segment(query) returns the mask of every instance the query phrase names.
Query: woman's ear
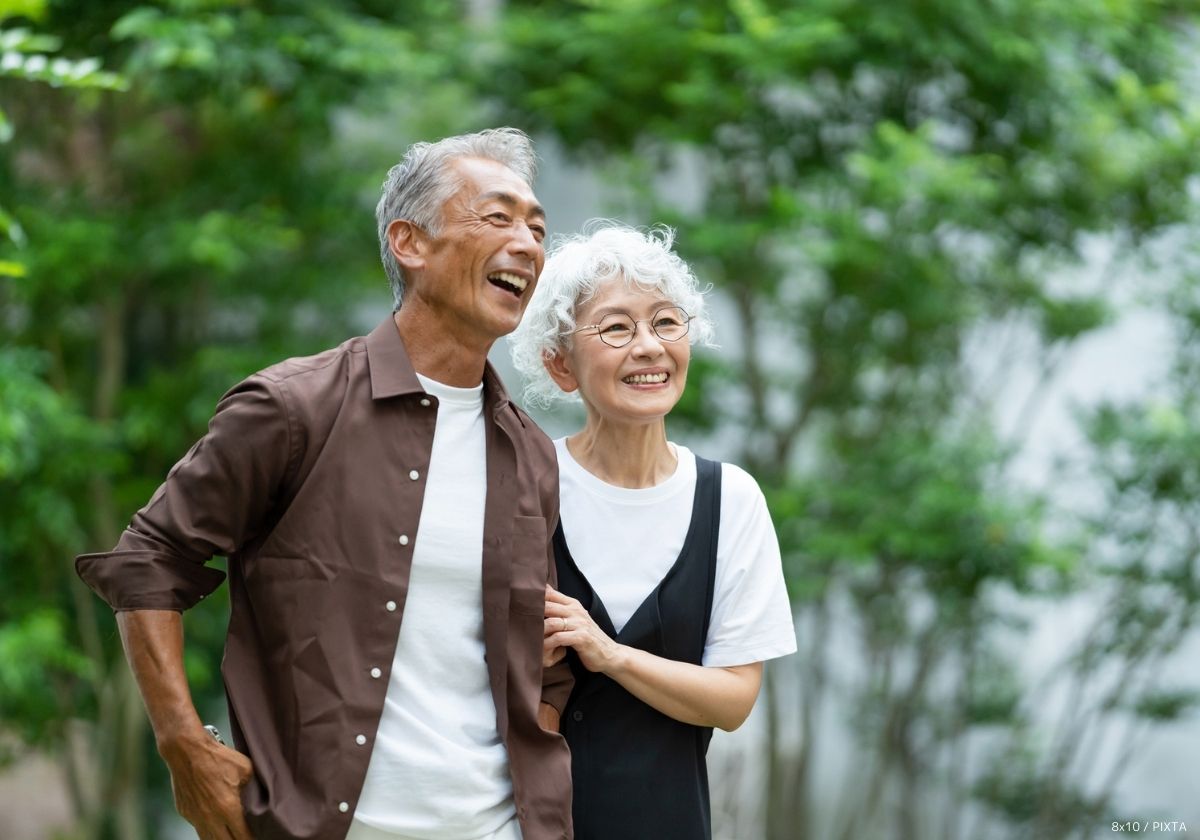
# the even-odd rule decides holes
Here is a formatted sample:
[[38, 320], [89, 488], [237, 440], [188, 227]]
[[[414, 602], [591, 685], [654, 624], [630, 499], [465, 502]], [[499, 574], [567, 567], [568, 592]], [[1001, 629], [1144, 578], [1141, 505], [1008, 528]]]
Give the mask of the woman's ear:
[[571, 393], [578, 390], [579, 384], [570, 368], [570, 363], [563, 350], [559, 348], [552, 353], [545, 353], [542, 358], [546, 371], [559, 388], [566, 393]]
[[409, 220], [397, 219], [390, 222], [385, 230], [390, 252], [407, 272], [424, 269], [427, 241], [423, 231]]

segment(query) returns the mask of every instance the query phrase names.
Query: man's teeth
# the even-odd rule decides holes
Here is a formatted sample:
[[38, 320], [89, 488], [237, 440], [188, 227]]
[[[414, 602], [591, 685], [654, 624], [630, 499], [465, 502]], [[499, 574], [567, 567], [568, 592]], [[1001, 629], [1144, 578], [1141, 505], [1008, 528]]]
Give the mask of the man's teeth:
[[665, 382], [669, 376], [666, 372], [652, 374], [645, 374], [633, 375], [623, 378], [623, 381], [630, 384], [655, 384]]
[[527, 286], [527, 280], [517, 275], [506, 272], [499, 272], [488, 275], [489, 280], [497, 281], [513, 287], [518, 292], [523, 292]]

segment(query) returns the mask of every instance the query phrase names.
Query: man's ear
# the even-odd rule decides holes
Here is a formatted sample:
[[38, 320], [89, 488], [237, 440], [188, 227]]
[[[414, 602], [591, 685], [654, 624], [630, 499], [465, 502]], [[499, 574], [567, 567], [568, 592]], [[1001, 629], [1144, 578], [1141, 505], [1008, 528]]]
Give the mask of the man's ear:
[[562, 349], [556, 349], [553, 354], [543, 354], [543, 364], [552, 380], [566, 393], [571, 393], [579, 389], [578, 382], [570, 368], [570, 364]]
[[385, 230], [390, 252], [407, 272], [424, 269], [425, 265], [425, 256], [428, 242], [423, 231], [410, 221], [402, 219], [397, 219], [390, 222]]

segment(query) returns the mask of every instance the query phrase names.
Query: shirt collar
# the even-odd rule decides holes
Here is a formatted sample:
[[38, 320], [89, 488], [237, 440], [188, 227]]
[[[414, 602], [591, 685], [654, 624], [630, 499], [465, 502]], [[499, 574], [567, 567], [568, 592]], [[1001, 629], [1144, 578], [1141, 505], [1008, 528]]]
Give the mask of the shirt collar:
[[[424, 393], [391, 314], [365, 338], [373, 399], [378, 400], [402, 395]], [[485, 363], [483, 378], [483, 390], [485, 406], [497, 414], [512, 404], [499, 376], [490, 362]], [[523, 427], [525, 423], [516, 415]]]
[[373, 399], [383, 399], [405, 394], [424, 393], [391, 315], [390, 315], [366, 337], [367, 354]]

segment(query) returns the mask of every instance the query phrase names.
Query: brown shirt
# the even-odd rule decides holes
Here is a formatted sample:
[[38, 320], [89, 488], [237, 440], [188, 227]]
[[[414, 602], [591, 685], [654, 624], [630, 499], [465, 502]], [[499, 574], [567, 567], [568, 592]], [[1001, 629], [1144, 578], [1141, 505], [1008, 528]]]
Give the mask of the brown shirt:
[[[355, 809], [380, 718], [404, 608], [437, 415], [437, 399], [423, 392], [391, 318], [367, 335], [313, 357], [287, 360], [250, 377], [222, 397], [205, 437], [195, 444], [124, 532], [115, 551], [78, 557], [78, 574], [116, 610], [186, 610], [217, 588], [225, 575], [205, 565], [215, 553], [228, 556], [231, 614], [223, 665], [234, 742], [254, 763], [255, 774], [242, 793], [249, 824], [256, 838], [344, 839]], [[541, 664], [544, 585], [555, 580], [551, 536], [558, 518], [558, 475], [553, 444], [511, 401], [489, 364], [484, 377], [487, 477], [482, 563], [484, 644], [498, 730], [508, 750], [517, 813], [525, 840], [570, 839], [570, 756], [561, 735], [542, 730], [535, 719], [540, 699], [562, 710], [572, 682], [565, 662], [543, 672]], [[358, 733], [368, 733], [366, 745], [355, 744]]]

